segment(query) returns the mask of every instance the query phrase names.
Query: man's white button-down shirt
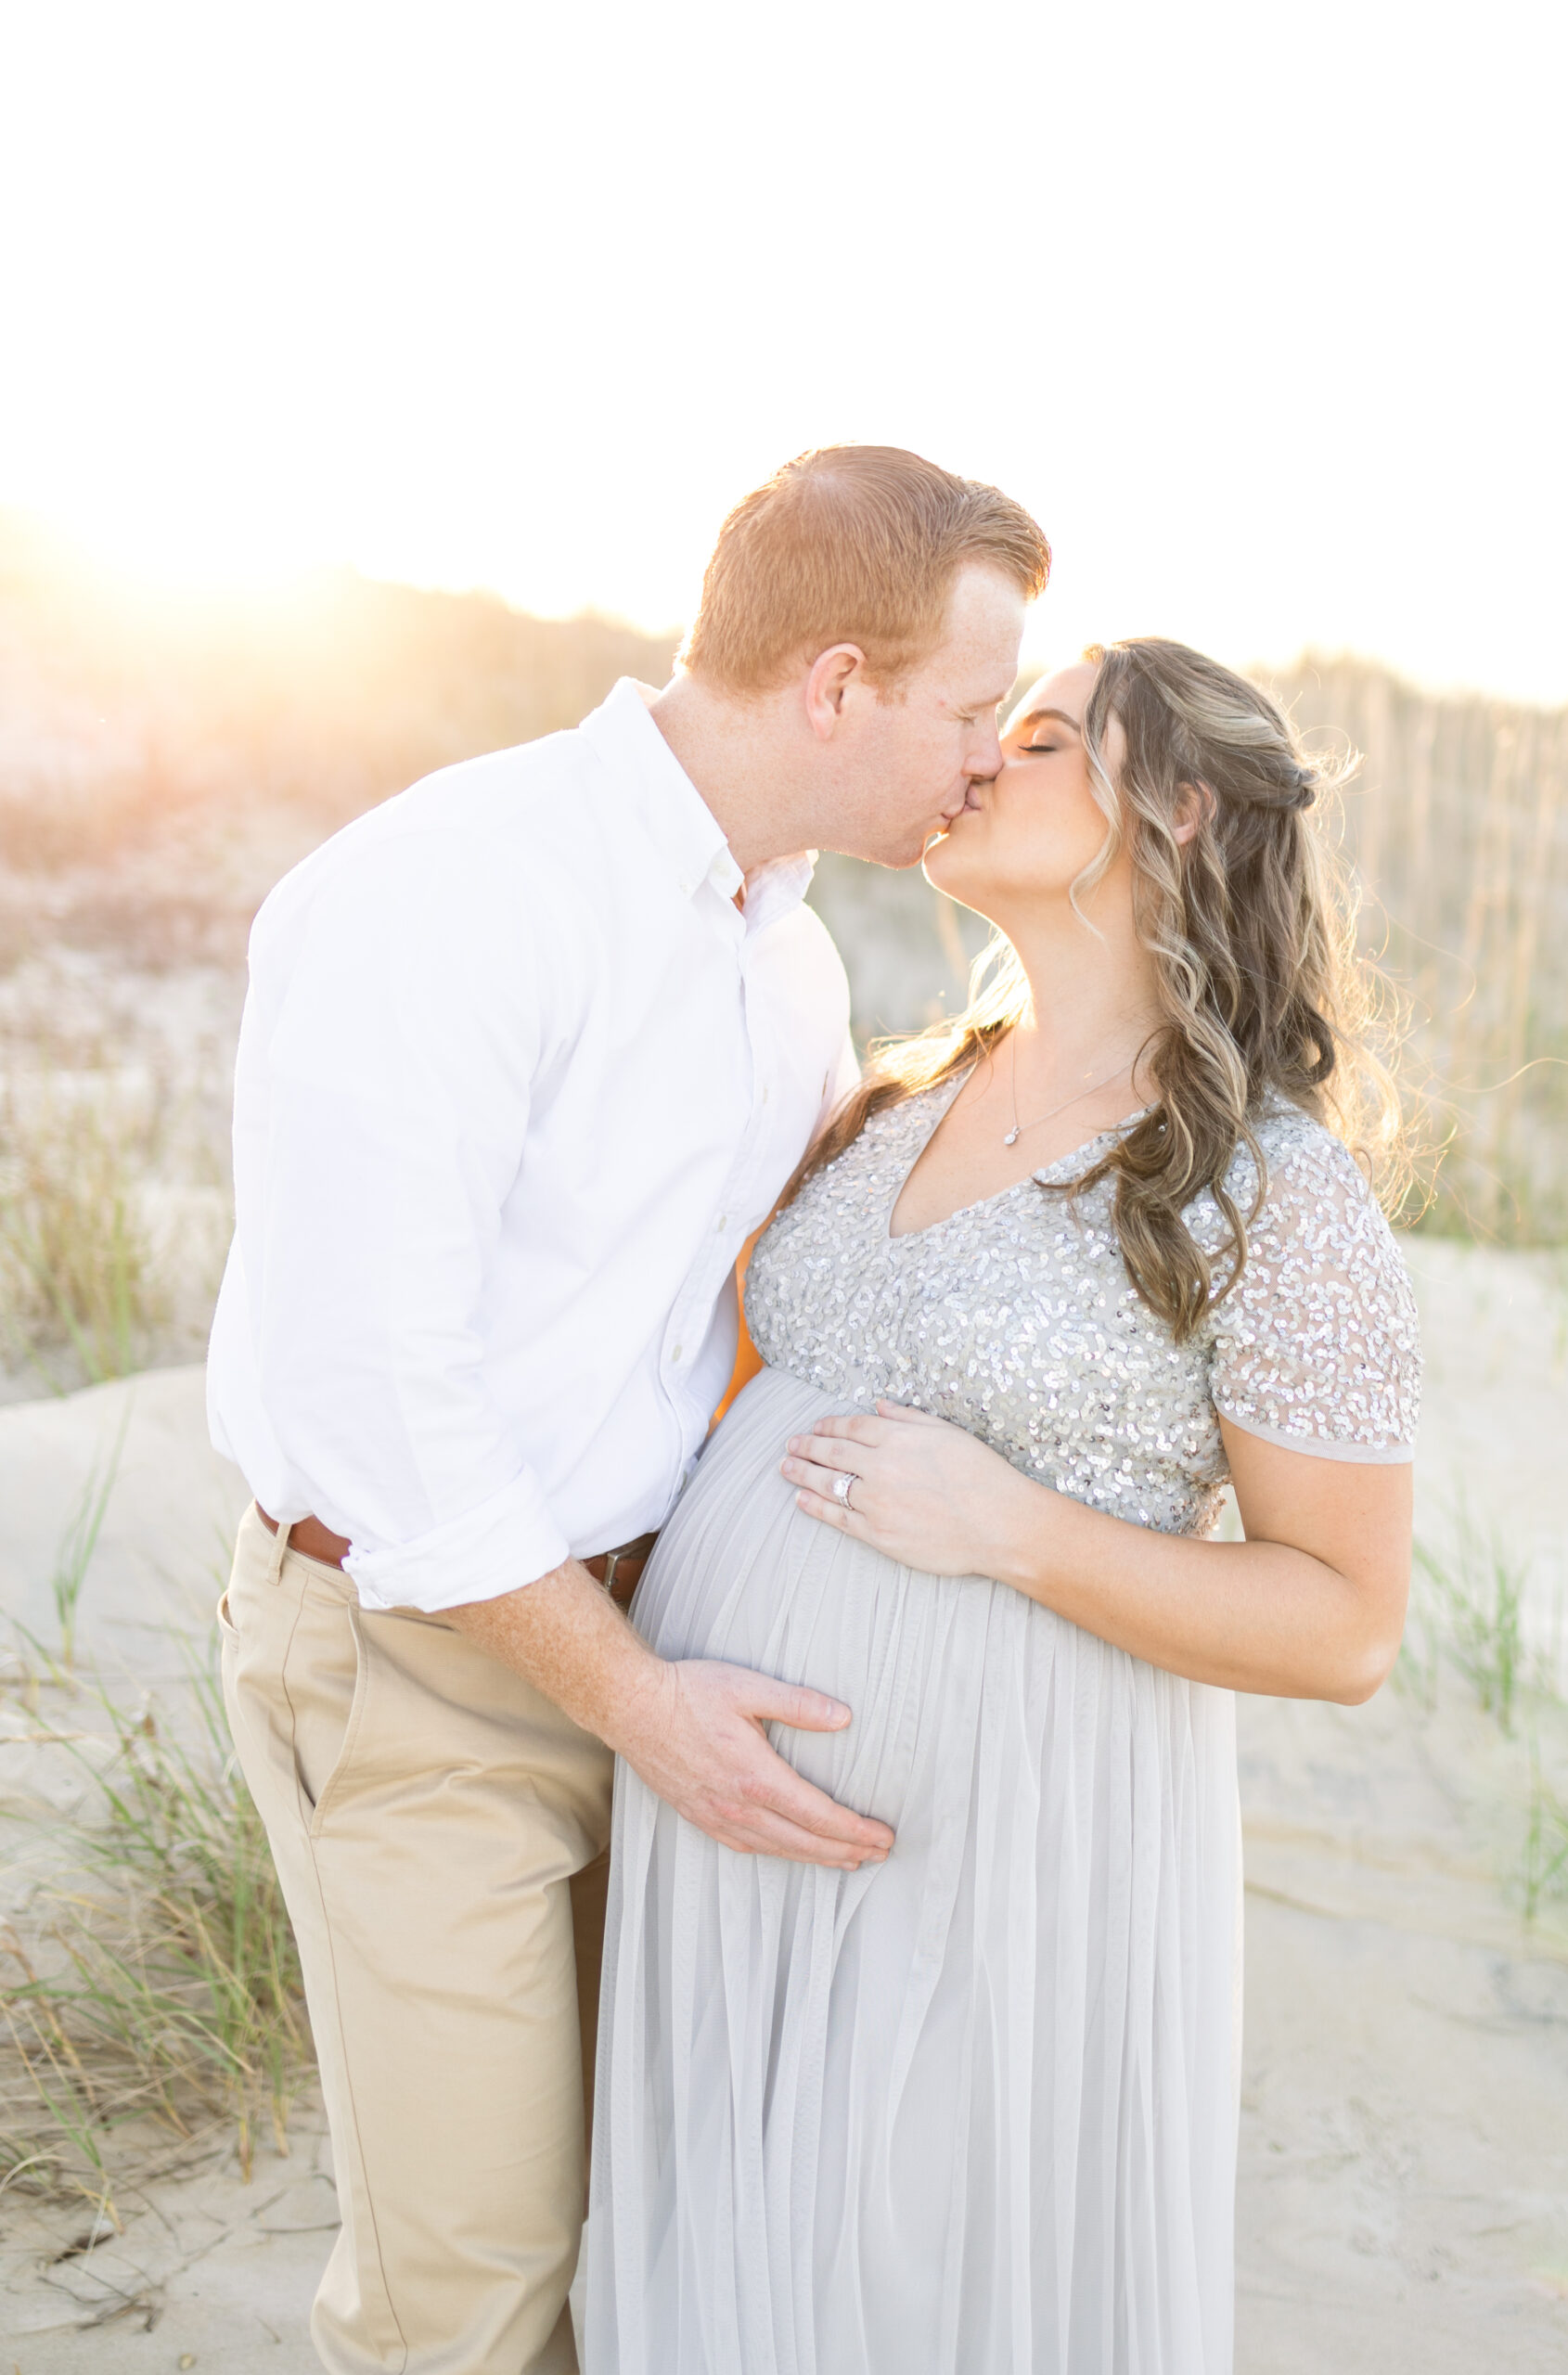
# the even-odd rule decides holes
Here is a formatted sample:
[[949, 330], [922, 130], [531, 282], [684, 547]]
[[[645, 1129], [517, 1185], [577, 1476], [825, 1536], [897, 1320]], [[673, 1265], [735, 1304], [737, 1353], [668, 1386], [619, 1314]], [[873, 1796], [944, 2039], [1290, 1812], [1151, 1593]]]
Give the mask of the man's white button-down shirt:
[[212, 1433], [269, 1513], [285, 1521], [314, 1514], [353, 1544], [347, 1567], [366, 1605], [437, 1610], [495, 1596], [662, 1523], [702, 1441], [734, 1361], [734, 1261], [854, 1072], [844, 969], [804, 896], [811, 859], [780, 860], [742, 880], [722, 831], [651, 721], [644, 690], [625, 680], [578, 729], [443, 771], [356, 821], [285, 878], [257, 916], [237, 1070], [235, 1136], [237, 1229], [215, 1317], [208, 1380]]

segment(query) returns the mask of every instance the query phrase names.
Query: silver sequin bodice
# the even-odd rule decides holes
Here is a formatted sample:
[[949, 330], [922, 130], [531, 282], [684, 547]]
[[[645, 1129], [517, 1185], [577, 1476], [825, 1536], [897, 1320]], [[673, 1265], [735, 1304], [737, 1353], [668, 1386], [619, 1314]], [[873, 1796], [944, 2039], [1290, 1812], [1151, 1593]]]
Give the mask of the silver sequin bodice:
[[[1077, 1176], [1101, 1139], [1017, 1186], [919, 1231], [891, 1238], [888, 1223], [904, 1182], [960, 1084], [957, 1079], [886, 1110], [774, 1223], [754, 1251], [745, 1292], [749, 1328], [762, 1356], [842, 1404], [869, 1409], [880, 1396], [916, 1406], [970, 1430], [1025, 1472], [1085, 1503], [1163, 1531], [1202, 1534], [1213, 1528], [1228, 1472], [1218, 1416], [1292, 1449], [1346, 1460], [1408, 1458], [1419, 1406], [1420, 1356], [1413, 1295], [1394, 1240], [1351, 1155], [1324, 1127], [1292, 1110], [1268, 1116], [1257, 1129], [1269, 1180], [1241, 1280], [1180, 1346], [1133, 1290], [1112, 1223], [1109, 1182], [1073, 1201], [1035, 1184]], [[1188, 1211], [1189, 1226], [1214, 1252], [1226, 1241], [1219, 1211], [1206, 1194]], [[1243, 1213], [1256, 1188], [1251, 1160], [1239, 1154], [1229, 1184]]]

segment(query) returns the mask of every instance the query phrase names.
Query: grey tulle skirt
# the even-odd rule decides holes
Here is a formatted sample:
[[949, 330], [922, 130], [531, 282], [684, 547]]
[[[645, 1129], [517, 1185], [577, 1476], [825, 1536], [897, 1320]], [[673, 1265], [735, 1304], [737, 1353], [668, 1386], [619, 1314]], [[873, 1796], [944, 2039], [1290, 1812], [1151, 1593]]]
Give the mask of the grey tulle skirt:
[[785, 1441], [835, 1404], [783, 1371], [765, 1370], [741, 1396], [711, 1443], [644, 1575], [633, 1617], [662, 1655], [717, 1657], [836, 1693], [855, 1711], [843, 1734], [775, 1733], [798, 1770], [898, 1833], [888, 1863], [850, 1876], [721, 1849], [619, 1768], [600, 2024], [587, 2278], [587, 2375], [1227, 2375], [1231, 2361], [1232, 2238], [1240, 2005], [1240, 1870], [1232, 1697], [1142, 1664], [998, 1584], [915, 1573], [804, 1517], [778, 1470]]

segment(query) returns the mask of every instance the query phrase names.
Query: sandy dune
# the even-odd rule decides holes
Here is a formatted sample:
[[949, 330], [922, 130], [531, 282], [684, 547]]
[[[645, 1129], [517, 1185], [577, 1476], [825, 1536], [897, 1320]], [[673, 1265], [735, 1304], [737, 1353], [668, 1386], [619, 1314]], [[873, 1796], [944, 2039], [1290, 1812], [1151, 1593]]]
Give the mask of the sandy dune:
[[[1432, 1710], [1395, 1688], [1361, 1711], [1256, 1700], [1241, 1704], [1249, 1941], [1239, 2235], [1239, 2375], [1451, 2375], [1557, 2369], [1568, 2361], [1568, 1907], [1559, 1899], [1527, 1932], [1517, 1901], [1527, 1756], [1450, 1676]], [[60, 2260], [83, 2216], [7, 2199], [0, 2258], [0, 2368], [25, 2375], [117, 2375], [185, 2366], [309, 2375], [305, 2316], [334, 2215], [328, 2156], [314, 2105], [297, 2115], [289, 2160], [263, 2151], [248, 2189], [231, 2165], [123, 2196], [124, 2232]], [[0, 1607], [44, 1639], [53, 1637], [49, 1573], [89, 1465], [131, 1409], [121, 1470], [82, 1601], [83, 1650], [104, 1668], [156, 1683], [173, 1664], [165, 1624], [204, 1625], [244, 1489], [205, 1446], [199, 1373], [188, 1368], [0, 1412]], [[1432, 1395], [1418, 1474], [1422, 1533], [1447, 1540], [1459, 1499], [1534, 1559], [1526, 1629], [1542, 1651], [1554, 1647], [1565, 1570], [1562, 1463], [1568, 1438], [1568, 1292], [1552, 1261], [1419, 1241], [1412, 1251], [1427, 1326]], [[55, 1786], [19, 1703], [0, 1699], [5, 1745], [0, 1788], [12, 1799]], [[1542, 1700], [1534, 1715], [1542, 1766], [1568, 1781], [1568, 1716]], [[12, 1857], [4, 1910], [23, 1915], [32, 1868]]]

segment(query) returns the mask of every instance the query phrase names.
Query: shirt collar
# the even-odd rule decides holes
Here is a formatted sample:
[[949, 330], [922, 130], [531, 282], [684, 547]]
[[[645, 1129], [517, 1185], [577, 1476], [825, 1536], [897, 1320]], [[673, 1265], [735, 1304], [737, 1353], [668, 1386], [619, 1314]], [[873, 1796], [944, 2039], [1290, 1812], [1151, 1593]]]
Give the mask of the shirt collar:
[[613, 773], [618, 787], [635, 807], [652, 843], [664, 857], [682, 894], [690, 897], [708, 879], [729, 899], [741, 887], [742, 878], [720, 827], [649, 714], [653, 689], [623, 676], [601, 705], [582, 722], [581, 730]]
[[580, 729], [608, 765], [639, 815], [649, 838], [663, 856], [682, 894], [690, 898], [707, 881], [726, 903], [733, 902], [744, 880], [747, 894], [741, 917], [750, 933], [802, 900], [816, 870], [816, 852], [800, 853], [764, 863], [743, 878], [718, 822], [675, 756], [649, 712], [656, 692], [634, 678], [622, 677], [598, 710], [583, 720]]
[[742, 915], [748, 932], [757, 932], [788, 909], [802, 903], [814, 877], [817, 857], [816, 851], [807, 851], [768, 861], [756, 867], [745, 878], [746, 896]]

